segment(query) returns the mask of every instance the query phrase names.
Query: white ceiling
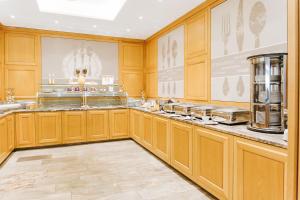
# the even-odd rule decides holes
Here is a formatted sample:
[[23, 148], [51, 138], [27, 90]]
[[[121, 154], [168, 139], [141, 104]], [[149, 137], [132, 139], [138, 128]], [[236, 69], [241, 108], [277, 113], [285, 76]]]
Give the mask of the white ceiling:
[[[36, 0], [0, 0], [0, 22], [5, 25], [10, 26], [33, 28], [51, 30], [102, 35], [142, 39], [146, 39], [147, 38], [203, 2], [206, 0], [127, 0], [126, 2], [116, 17], [114, 21], [64, 15], [40, 12]], [[84, 0], [88, 2], [93, 0]], [[68, 0], [71, 1], [79, 1], [77, 0]]]

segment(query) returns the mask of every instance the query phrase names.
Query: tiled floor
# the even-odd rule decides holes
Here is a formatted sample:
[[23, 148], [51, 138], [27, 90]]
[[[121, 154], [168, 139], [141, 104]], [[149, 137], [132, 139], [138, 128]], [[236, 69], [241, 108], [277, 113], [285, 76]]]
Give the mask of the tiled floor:
[[204, 191], [190, 182], [168, 167], [164, 163], [132, 141], [131, 140], [122, 141], [72, 146], [55, 148], [21, 151], [15, 152], [0, 170], [0, 200], [91, 200], [89, 199], [118, 200], [122, 199], [131, 200], [142, 200], [146, 199], [165, 200], [209, 200], [214, 199]]

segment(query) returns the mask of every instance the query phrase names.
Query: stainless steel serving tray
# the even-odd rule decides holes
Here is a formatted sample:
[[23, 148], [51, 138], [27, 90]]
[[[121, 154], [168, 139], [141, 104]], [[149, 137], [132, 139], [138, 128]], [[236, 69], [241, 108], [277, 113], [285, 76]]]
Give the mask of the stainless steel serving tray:
[[194, 117], [198, 118], [207, 117], [205, 116], [211, 117], [212, 110], [213, 110], [217, 108], [214, 106], [206, 105], [202, 105], [204, 106], [200, 106], [192, 107], [191, 110], [191, 116]]
[[250, 116], [250, 112], [247, 110], [236, 108], [222, 108], [214, 110], [213, 110], [211, 114], [213, 120], [222, 124], [231, 125], [244, 124], [249, 122]]
[[180, 105], [176, 105], [174, 106], [174, 110], [175, 114], [182, 115], [186, 116], [191, 115], [191, 108], [195, 107], [195, 105], [191, 104], [178, 104]]
[[175, 111], [174, 110], [174, 106], [181, 104], [179, 103], [168, 103], [163, 105], [163, 110], [168, 113], [174, 113]]

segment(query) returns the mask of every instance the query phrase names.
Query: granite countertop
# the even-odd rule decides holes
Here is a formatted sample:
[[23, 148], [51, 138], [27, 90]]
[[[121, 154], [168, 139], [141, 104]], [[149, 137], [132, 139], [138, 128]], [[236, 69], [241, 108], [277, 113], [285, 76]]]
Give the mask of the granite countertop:
[[56, 107], [54, 106], [52, 107], [42, 107], [31, 109], [20, 109], [12, 110], [2, 113], [0, 113], [0, 118], [8, 115], [13, 113], [32, 112], [48, 112], [67, 111], [78, 111], [95, 110], [102, 110], [121, 109], [125, 109], [129, 107], [125, 106], [104, 106], [98, 107], [96, 106], [84, 108], [82, 107], [76, 107], [64, 106], [60, 106]]
[[182, 116], [180, 117], [172, 116], [172, 114], [164, 113], [158, 111], [156, 112], [152, 112], [147, 110], [147, 109], [139, 107], [133, 107], [130, 109], [133, 109], [144, 112], [153, 114], [158, 116], [167, 118], [178, 121], [187, 123], [212, 130], [218, 131], [224, 133], [240, 137], [267, 144], [287, 149], [286, 148], [288, 147], [288, 143], [284, 140], [283, 139], [283, 134], [269, 134], [252, 131], [251, 131], [247, 129], [247, 125], [236, 125], [232, 126], [220, 124], [216, 125], [207, 125], [203, 123], [199, 120], [189, 119], [185, 119], [187, 118]]

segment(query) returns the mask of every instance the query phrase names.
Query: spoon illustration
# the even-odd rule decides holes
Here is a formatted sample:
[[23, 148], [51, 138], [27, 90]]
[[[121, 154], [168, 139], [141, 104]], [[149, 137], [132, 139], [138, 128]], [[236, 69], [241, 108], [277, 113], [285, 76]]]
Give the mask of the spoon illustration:
[[266, 13], [267, 13], [265, 5], [260, 1], [257, 1], [252, 8], [250, 13], [249, 26], [252, 33], [254, 34], [255, 38], [255, 48], [259, 48], [260, 46], [260, 34], [263, 30], [266, 24]]

